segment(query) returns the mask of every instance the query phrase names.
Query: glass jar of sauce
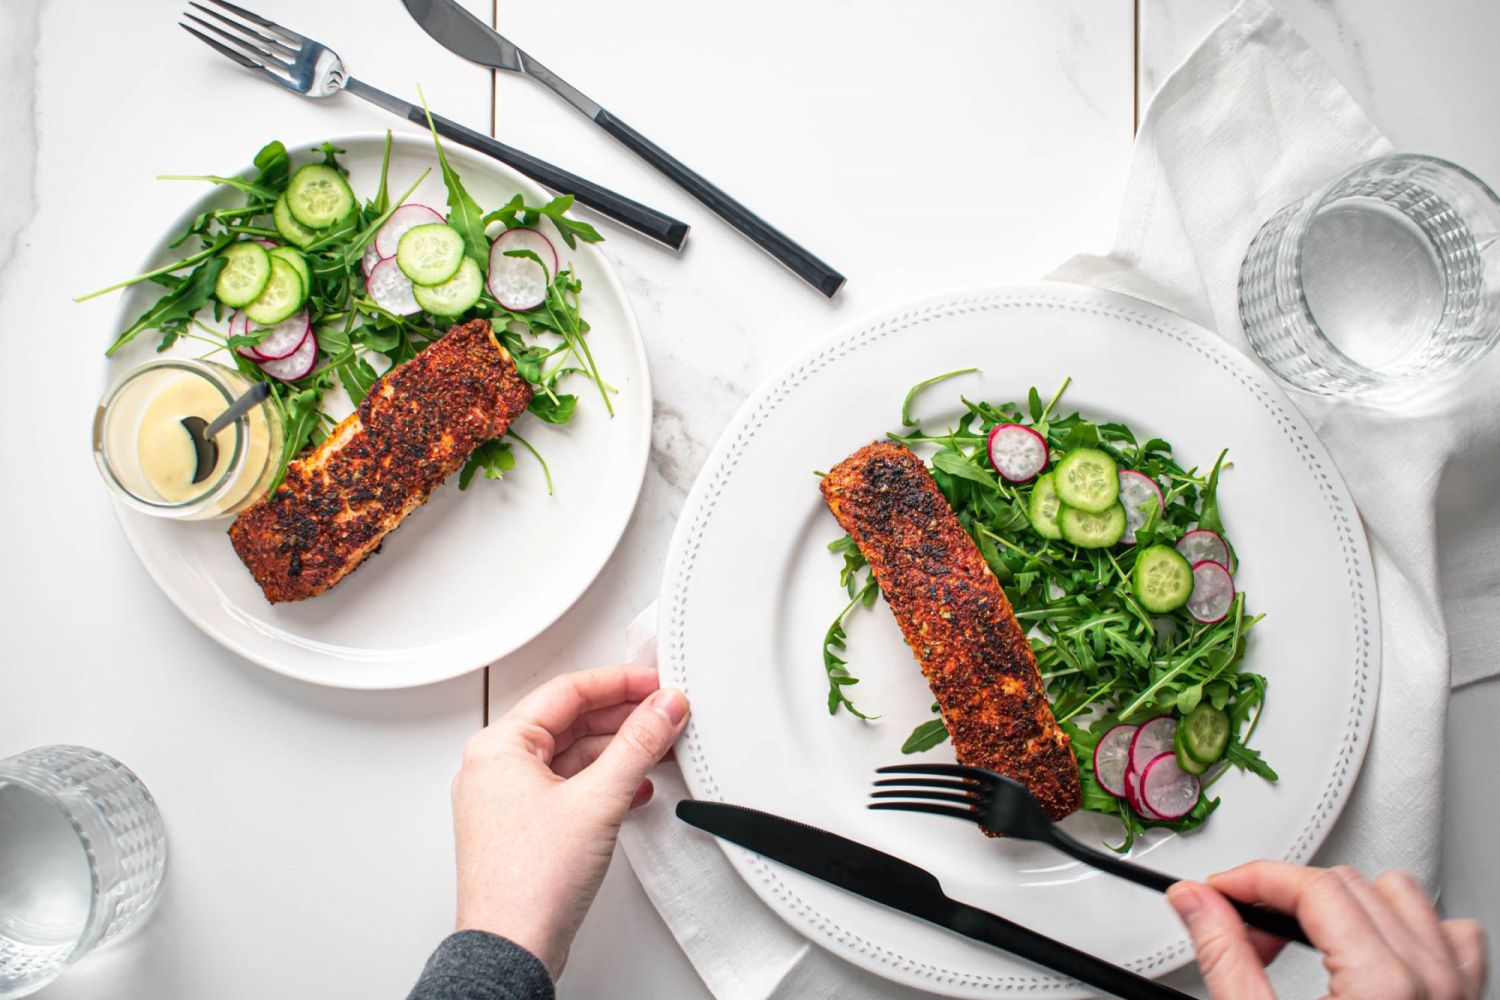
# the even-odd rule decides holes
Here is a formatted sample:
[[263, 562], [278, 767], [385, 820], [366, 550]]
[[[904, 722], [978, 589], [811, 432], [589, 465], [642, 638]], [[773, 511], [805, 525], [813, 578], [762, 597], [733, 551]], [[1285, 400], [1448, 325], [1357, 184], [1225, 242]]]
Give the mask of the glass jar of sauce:
[[93, 436], [94, 456], [106, 482], [118, 496], [135, 509], [151, 515], [192, 521], [235, 514], [263, 494], [277, 470], [282, 448], [282, 424], [273, 399], [268, 399], [216, 435], [217, 462], [204, 476], [197, 467], [198, 453], [182, 419], [193, 415], [209, 423], [252, 386], [251, 381], [233, 369], [215, 363], [185, 359], [161, 359], [126, 372], [105, 394], [95, 418]]

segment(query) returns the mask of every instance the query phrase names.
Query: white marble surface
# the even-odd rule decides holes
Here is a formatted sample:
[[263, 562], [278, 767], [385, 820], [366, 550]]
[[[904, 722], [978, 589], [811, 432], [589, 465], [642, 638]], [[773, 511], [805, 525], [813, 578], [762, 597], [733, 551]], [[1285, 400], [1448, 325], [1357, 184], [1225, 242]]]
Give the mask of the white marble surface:
[[[350, 100], [317, 107], [257, 84], [174, 28], [174, 2], [0, 1], [0, 342], [15, 374], [0, 402], [0, 466], [13, 471], [0, 485], [0, 756], [45, 742], [80, 741], [113, 752], [137, 768], [162, 801], [173, 845], [163, 908], [142, 934], [93, 958], [41, 995], [48, 997], [400, 996], [451, 919], [447, 783], [463, 740], [482, 718], [482, 675], [405, 693], [317, 690], [242, 663], [201, 636], [157, 593], [120, 537], [84, 447], [111, 301], [72, 305], [68, 297], [132, 270], [143, 242], [193, 194], [150, 179], [166, 170], [231, 168], [270, 135], [302, 139], [388, 125], [379, 113]], [[850, 283], [835, 303], [825, 302], [570, 110], [523, 79], [491, 80], [424, 37], [394, 0], [360, 7], [258, 0], [258, 8], [340, 48], [356, 70], [395, 91], [423, 84], [434, 107], [478, 125], [495, 109], [499, 136], [694, 222], [693, 239], [680, 259], [614, 230], [606, 247], [641, 315], [657, 393], [653, 460], [635, 519], [609, 568], [564, 620], [490, 672], [490, 711], [500, 712], [543, 675], [618, 657], [623, 624], [655, 595], [666, 542], [684, 495], [719, 430], [753, 386], [809, 341], [869, 310], [942, 288], [1033, 279], [1073, 252], [1107, 245], [1129, 150], [1136, 65], [1143, 97], [1217, 15], [1219, 0], [1142, 0], [1139, 54], [1130, 4], [1066, 0], [903, 2], [899, 0], [768, 0], [752, 6], [669, 0], [579, 0], [565, 9], [531, 0], [500, 4], [503, 28], [578, 86], [844, 270]], [[1461, 158], [1492, 177], [1500, 175], [1500, 142], [1483, 133], [1483, 95], [1498, 83], [1487, 40], [1499, 26], [1494, 4], [1451, 0], [1421, 9], [1392, 0], [1284, 0], [1288, 13], [1400, 143]], [[622, 862], [614, 866], [559, 987], [563, 997], [707, 996]], [[1448, 859], [1486, 876], [1449, 881], [1449, 906], [1476, 905], [1496, 874], [1486, 831], [1495, 818], [1487, 722], [1500, 708], [1500, 683], [1461, 693], [1452, 715], [1456, 754]], [[1493, 655], [1495, 636], [1469, 636], [1462, 648]]]

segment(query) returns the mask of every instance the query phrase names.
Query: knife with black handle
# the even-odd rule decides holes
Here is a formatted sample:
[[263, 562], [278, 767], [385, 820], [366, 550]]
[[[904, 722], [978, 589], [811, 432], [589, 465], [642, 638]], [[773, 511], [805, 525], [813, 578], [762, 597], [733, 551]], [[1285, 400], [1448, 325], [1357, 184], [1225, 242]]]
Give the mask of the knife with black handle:
[[677, 803], [676, 816], [691, 825], [847, 891], [998, 948], [1113, 995], [1131, 1000], [1180, 1000], [1187, 995], [998, 916], [946, 896], [936, 877], [922, 868], [875, 849], [805, 824], [748, 808], [724, 803], [684, 800]]
[[542, 83], [667, 177], [823, 294], [831, 298], [845, 282], [844, 276], [720, 189], [556, 75], [453, 0], [403, 0], [409, 12], [431, 37], [459, 56], [490, 68], [523, 74]]

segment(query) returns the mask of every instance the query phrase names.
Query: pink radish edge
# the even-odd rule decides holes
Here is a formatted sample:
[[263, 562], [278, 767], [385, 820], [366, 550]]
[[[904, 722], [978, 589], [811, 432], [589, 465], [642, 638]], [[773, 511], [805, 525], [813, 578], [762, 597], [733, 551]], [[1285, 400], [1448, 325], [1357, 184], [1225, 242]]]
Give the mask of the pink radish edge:
[[[1034, 429], [1018, 424], [1000, 424], [991, 429], [986, 441], [986, 452], [991, 464], [1002, 477], [1013, 482], [1024, 482], [1033, 479], [1045, 469], [1050, 457], [1050, 450], [1044, 437]], [[997, 442], [1003, 443], [1004, 438], [1018, 439], [1018, 431], [1021, 439], [1040, 450], [1040, 462], [1034, 456], [1023, 467], [1018, 467], [1004, 457], [997, 457]], [[1011, 465], [1009, 472], [1001, 466]]]
[[[1095, 745], [1092, 761], [1095, 778], [1105, 791], [1116, 798], [1126, 798], [1125, 777], [1130, 768], [1129, 745], [1138, 727], [1128, 724], [1119, 724], [1108, 730]], [[1116, 747], [1122, 743], [1121, 752], [1117, 754]]]

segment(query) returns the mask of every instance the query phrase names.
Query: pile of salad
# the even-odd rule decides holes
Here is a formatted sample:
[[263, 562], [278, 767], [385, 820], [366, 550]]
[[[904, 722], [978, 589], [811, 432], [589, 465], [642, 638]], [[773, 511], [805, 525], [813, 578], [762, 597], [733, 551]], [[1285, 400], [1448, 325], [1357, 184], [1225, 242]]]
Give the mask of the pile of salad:
[[[1056, 413], [1067, 382], [1046, 404], [1034, 387], [1025, 405], [962, 400], [965, 412], [955, 428], [928, 433], [912, 415], [912, 402], [923, 389], [977, 369], [965, 369], [922, 381], [909, 392], [902, 410], [902, 430], [887, 437], [910, 447], [934, 448], [930, 473], [1003, 587], [1034, 651], [1057, 721], [1069, 736], [1079, 768], [1084, 809], [1118, 816], [1124, 824], [1123, 852], [1147, 826], [1196, 829], [1219, 804], [1208, 789], [1232, 766], [1275, 781], [1278, 776], [1249, 744], [1265, 700], [1266, 678], [1242, 669], [1248, 634], [1262, 617], [1250, 615], [1234, 581], [1237, 558], [1225, 535], [1217, 491], [1228, 454], [1222, 453], [1206, 475], [1175, 461], [1170, 444], [1158, 438], [1141, 439], [1127, 426]], [[851, 701], [845, 620], [856, 608], [874, 605], [879, 589], [854, 541], [846, 535], [828, 546], [843, 559], [840, 580], [850, 599], [824, 638], [823, 659], [829, 682], [828, 708], [871, 720]], [[902, 747], [904, 753], [923, 752], [949, 739], [940, 716], [918, 726]]]
[[[592, 381], [612, 416], [613, 405], [586, 338], [589, 327], [578, 312], [581, 283], [539, 226], [545, 217], [569, 248], [602, 239], [592, 226], [568, 217], [572, 195], [531, 207], [520, 194], [487, 214], [469, 194], [432, 133], [447, 196], [447, 212], [408, 200], [430, 171], [425, 171], [398, 197], [390, 192], [391, 135], [387, 133], [378, 191], [361, 204], [335, 149], [327, 142], [312, 150], [317, 160], [297, 166], [281, 141], [268, 142], [256, 155], [251, 177], [171, 176], [162, 179], [206, 181], [243, 194], [244, 204], [201, 212], [170, 246], [197, 245], [180, 259], [77, 300], [149, 281], [165, 291], [117, 337], [106, 352], [110, 356], [148, 330], [159, 334], [158, 352], [186, 340], [207, 346], [204, 356], [234, 365], [249, 379], [270, 383], [283, 426], [285, 446], [271, 490], [281, 482], [287, 464], [308, 445], [320, 443], [336, 421], [322, 405], [337, 383], [357, 407], [380, 375], [413, 357], [459, 321], [486, 317], [534, 391], [529, 410], [546, 423], [570, 421], [579, 399], [559, 386], [574, 374]], [[460, 488], [467, 488], [477, 472], [496, 480], [515, 465], [512, 439], [538, 458], [551, 493], [550, 469], [527, 440], [513, 430], [476, 450], [460, 473]]]

